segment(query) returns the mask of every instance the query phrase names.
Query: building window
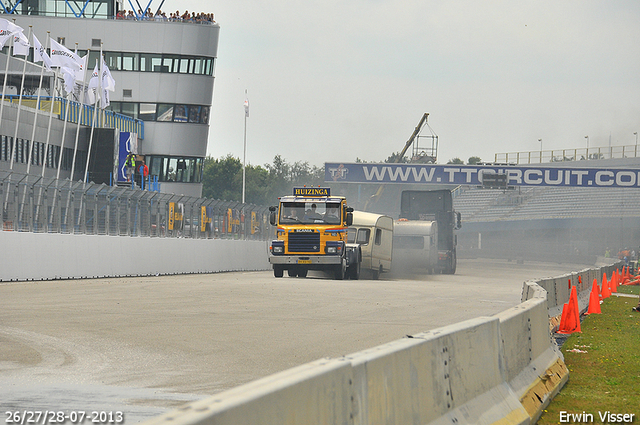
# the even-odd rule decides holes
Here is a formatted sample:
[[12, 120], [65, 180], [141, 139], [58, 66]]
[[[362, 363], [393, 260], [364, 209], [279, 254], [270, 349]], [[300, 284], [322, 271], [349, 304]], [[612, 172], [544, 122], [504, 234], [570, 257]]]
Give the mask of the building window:
[[146, 162], [151, 164], [150, 171], [150, 175], [158, 178], [158, 181], [163, 182], [194, 183], [200, 183], [202, 178], [202, 170], [203, 158], [184, 157], [168, 156], [146, 156]]
[[122, 114], [145, 121], [174, 122], [202, 124], [209, 125], [210, 106], [192, 105], [183, 105], [146, 103], [128, 102], [121, 102], [113, 101], [108, 108], [114, 112]]
[[118, 70], [127, 71], [139, 71], [139, 54], [135, 53], [128, 53], [124, 52], [126, 53], [122, 53], [122, 67]]
[[174, 110], [174, 119], [172, 119], [176, 122], [187, 122], [188, 120], [188, 106], [186, 105], [176, 105], [175, 109]]
[[157, 120], [160, 121], [169, 122], [173, 121], [173, 113], [174, 105], [166, 104], [158, 104], [158, 115]]
[[140, 107], [139, 118], [140, 119], [144, 121], [155, 121], [156, 119], [156, 104], [152, 103], [140, 103]]

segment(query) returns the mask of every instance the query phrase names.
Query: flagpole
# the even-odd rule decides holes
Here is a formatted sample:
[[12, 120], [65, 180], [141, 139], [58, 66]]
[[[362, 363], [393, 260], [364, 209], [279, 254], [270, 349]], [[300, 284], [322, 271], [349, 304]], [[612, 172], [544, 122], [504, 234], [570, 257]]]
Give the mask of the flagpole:
[[[10, 37], [10, 42], [7, 53], [5, 74], [4, 75], [4, 79], [2, 97], [2, 101], [0, 104], [0, 125], [2, 121], [3, 112], [5, 101], [6, 86], [8, 78], [9, 62], [11, 54], [12, 47], [14, 43], [14, 38], [12, 34]], [[7, 184], [5, 200], [3, 208], [3, 215], [7, 208], [8, 200], [10, 188], [10, 179]], [[13, 160], [13, 153], [14, 155], [13, 146], [16, 143], [12, 143], [11, 156]]]
[[[78, 99], [78, 112], [76, 132], [72, 166], [70, 178], [71, 182], [74, 179], [75, 167], [77, 153], [79, 136], [80, 126], [82, 115], [84, 108], [84, 103], [86, 96], [84, 89], [84, 84], [86, 77], [86, 73], [87, 63], [89, 58], [90, 52], [88, 48], [85, 63], [85, 69], [83, 73], [83, 79], [82, 83], [83, 89], [82, 100]], [[76, 44], [76, 52], [77, 50], [77, 42]]]
[[[45, 160], [43, 164], [42, 171], [42, 177], [44, 177], [47, 162], [49, 145], [50, 141], [50, 134], [52, 122], [53, 113], [55, 101], [55, 89], [57, 85], [57, 72], [53, 70], [53, 83], [50, 87], [50, 105], [49, 118], [47, 130], [47, 133], [44, 151], [45, 153]], [[47, 30], [47, 38], [45, 46], [45, 52], [49, 45], [50, 32]], [[61, 144], [61, 153], [62, 149], [63, 142]]]
[[[2, 100], [0, 104], [0, 127], [2, 121], [4, 105], [5, 101], [5, 96], [7, 83], [9, 66], [9, 60], [11, 56], [11, 52], [14, 38], [13, 34], [9, 37], [10, 43], [8, 46], [6, 64], [4, 76], [2, 96]], [[15, 26], [15, 19], [13, 19], [14, 23]]]
[[[94, 110], [91, 128], [90, 134], [89, 143], [87, 154], [87, 159], [85, 169], [84, 179], [83, 182], [87, 182], [89, 164], [91, 148], [92, 148], [92, 142], [97, 115], [97, 107], [100, 97], [96, 95], [94, 106]], [[97, 93], [101, 93], [102, 79], [102, 44], [101, 42], [100, 53], [98, 60], [98, 68], [99, 72], [98, 79], [98, 84]]]
[[[87, 51], [86, 59], [84, 63], [83, 78], [82, 85], [83, 89], [82, 102], [78, 102], [78, 109], [77, 126], [75, 140], [74, 151], [72, 159], [72, 164], [71, 173], [69, 179], [69, 190], [66, 204], [65, 213], [65, 217], [64, 222], [67, 223], [68, 219], [68, 213], [70, 201], [72, 185], [74, 177], [79, 135], [81, 116], [82, 118], [82, 112], [84, 108], [84, 100], [86, 96], [84, 89], [84, 82], [86, 78], [86, 74], [87, 64], [90, 53], [90, 48]], [[61, 150], [60, 161], [62, 158], [62, 152]], [[70, 106], [70, 100], [68, 100], [68, 106]], [[69, 98], [72, 93], [68, 93]], [[77, 50], [77, 42], [76, 44], [76, 52]]]
[[[12, 170], [14, 163], [15, 151], [17, 144], [18, 128], [21, 114], [23, 94], [27, 60], [25, 59], [23, 65], [21, 84], [20, 90], [18, 94], [19, 98], [15, 130], [14, 134], [12, 150], [10, 166], [10, 170]], [[29, 29], [29, 34], [27, 38], [31, 38], [32, 27], [30, 24]], [[14, 42], [14, 55], [15, 53], [15, 35], [13, 36]]]
[[40, 111], [40, 104], [41, 92], [43, 80], [45, 65], [44, 67], [44, 60], [41, 70], [38, 89], [38, 93], [36, 101], [36, 108], [35, 108], [33, 125], [31, 137], [31, 148], [28, 155], [27, 162], [27, 175], [30, 172], [31, 158], [33, 154], [33, 150], [35, 143], [35, 135], [39, 109]]
[[[44, 160], [42, 164], [41, 179], [44, 178], [45, 171], [48, 160], [48, 153], [53, 112], [54, 100], [55, 99], [54, 94], [55, 87], [57, 83], [57, 73], [51, 68], [48, 70], [52, 71], [54, 76], [53, 85], [50, 85], [50, 106], [46, 140], [43, 152], [44, 152]], [[36, 204], [35, 223], [39, 222], [38, 221], [40, 209], [40, 202], [42, 195], [43, 188], [40, 187], [38, 198], [38, 202]], [[49, 46], [50, 31], [47, 31], [47, 37], [45, 44], [44, 52], [46, 53], [46, 50]], [[42, 59], [44, 69], [46, 63], [43, 56]], [[55, 195], [52, 203], [55, 205]], [[42, 80], [39, 85], [42, 86]], [[34, 126], [35, 128], [35, 121]]]
[[244, 132], [243, 155], [243, 170], [242, 193], [242, 198], [243, 210], [244, 208], [245, 198], [246, 176], [246, 141], [247, 127], [248, 107], [247, 90], [245, 89], [245, 107], [244, 128]]
[[[30, 140], [30, 148], [28, 151], [27, 161], [26, 176], [25, 184], [23, 192], [23, 201], [22, 205], [26, 204], [27, 188], [27, 184], [31, 166], [33, 153], [35, 144], [35, 136], [37, 124], [38, 114], [40, 107], [41, 90], [42, 86], [44, 71], [45, 67], [43, 59], [43, 64], [40, 75], [38, 90], [34, 114], [34, 119], [32, 128], [32, 132]], [[34, 51], [35, 49], [35, 42], [34, 44]], [[35, 61], [35, 55], [34, 57], [34, 63]], [[44, 163], [43, 168], [44, 170]]]

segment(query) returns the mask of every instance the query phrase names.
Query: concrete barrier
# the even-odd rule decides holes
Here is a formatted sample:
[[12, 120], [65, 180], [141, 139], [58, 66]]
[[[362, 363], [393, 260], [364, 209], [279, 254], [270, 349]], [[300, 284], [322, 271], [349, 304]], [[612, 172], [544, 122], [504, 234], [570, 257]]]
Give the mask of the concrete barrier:
[[499, 320], [495, 318], [478, 318], [420, 334], [348, 356], [354, 371], [357, 412], [355, 424], [454, 423], [493, 423], [508, 417], [513, 424], [528, 423], [528, 415], [503, 379], [499, 341]]
[[86, 235], [54, 234], [46, 234], [0, 231], [0, 246], [4, 247], [0, 260], [0, 281], [135, 276], [193, 273], [208, 273], [228, 271], [263, 270], [269, 269], [266, 241], [241, 240], [162, 238]]
[[570, 289], [569, 281], [577, 283], [582, 293], [589, 292], [593, 280], [606, 271], [609, 277], [618, 264], [524, 283], [521, 304], [491, 317], [483, 317], [411, 336], [336, 359], [319, 360], [221, 393], [145, 422], [144, 425], [223, 424], [261, 424], [265, 425], [311, 423], [370, 425], [375, 424], [419, 423], [435, 425], [464, 424], [528, 424], [536, 422], [544, 409], [567, 381], [569, 372], [549, 329], [550, 313], [557, 310], [569, 299]]
[[353, 424], [353, 383], [350, 364], [342, 359], [321, 359], [251, 382], [203, 400], [191, 403], [162, 416], [151, 420], [146, 423], [181, 424], [197, 425], [202, 424], [230, 425], [249, 424], [277, 424], [282, 425], [305, 424]]
[[504, 365], [505, 379], [526, 411], [533, 424], [539, 418], [543, 410], [568, 380], [569, 372], [563, 361], [563, 357], [549, 331], [549, 324], [548, 307], [546, 301], [546, 292], [536, 284], [532, 284], [532, 298], [518, 306], [496, 315], [500, 322], [500, 331]]
[[609, 281], [614, 271], [623, 269], [624, 261], [609, 259], [611, 263], [556, 277], [540, 279], [528, 282], [523, 285], [523, 290], [521, 300], [523, 302], [533, 297], [532, 287], [528, 284], [533, 283], [538, 285], [547, 291], [548, 314], [550, 318], [554, 318], [558, 321], [565, 303], [569, 301], [571, 286], [576, 286], [578, 298], [579, 309], [581, 313], [588, 309], [589, 300], [594, 278], [602, 290], [602, 276], [605, 272]]
[[[313, 423], [370, 425], [377, 424], [419, 423], [436, 425], [455, 424], [529, 424], [536, 421], [543, 410], [568, 379], [568, 372], [560, 352], [549, 334], [547, 296], [546, 291], [534, 282], [527, 282], [525, 290], [532, 298], [493, 317], [482, 317], [411, 336], [333, 360], [321, 360], [232, 389], [145, 422], [144, 425], [221, 424], [260, 424], [269, 425]], [[269, 410], [264, 406], [284, 406]]]

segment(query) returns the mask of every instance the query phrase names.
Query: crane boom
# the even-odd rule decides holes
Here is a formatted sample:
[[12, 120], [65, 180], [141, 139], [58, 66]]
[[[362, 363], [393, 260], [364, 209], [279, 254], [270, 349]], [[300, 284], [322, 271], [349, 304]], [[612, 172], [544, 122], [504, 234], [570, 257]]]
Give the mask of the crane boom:
[[[398, 156], [395, 160], [394, 163], [400, 162], [420, 132], [422, 128], [427, 121], [429, 113], [424, 113], [418, 124], [415, 128], [413, 133], [406, 143], [404, 147]], [[369, 211], [369, 207], [379, 199], [382, 194], [384, 190], [384, 185], [380, 185], [378, 189], [375, 194], [370, 197], [365, 204], [364, 211]]]
[[424, 114], [419, 122], [410, 138], [409, 138], [400, 154], [396, 159], [396, 163], [400, 161], [414, 141], [420, 132], [422, 128], [427, 121], [429, 113], [424, 113]]

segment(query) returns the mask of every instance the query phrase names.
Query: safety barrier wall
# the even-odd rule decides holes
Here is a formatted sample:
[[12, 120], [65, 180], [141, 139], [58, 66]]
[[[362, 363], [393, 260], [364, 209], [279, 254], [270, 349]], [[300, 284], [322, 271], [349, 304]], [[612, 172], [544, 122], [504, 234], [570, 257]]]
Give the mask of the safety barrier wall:
[[145, 422], [145, 425], [250, 424], [277, 425], [296, 424], [354, 424], [358, 425], [412, 423], [440, 425], [451, 424], [489, 424], [493, 423], [526, 424], [535, 423], [546, 406], [568, 380], [569, 373], [563, 361], [563, 357], [549, 331], [550, 313], [569, 299], [569, 280], [576, 283], [580, 293], [590, 289], [594, 278], [601, 280], [602, 273], [609, 275], [623, 264], [617, 263], [557, 277], [523, 283], [522, 304], [490, 317], [482, 317], [411, 336], [336, 359], [323, 359], [288, 370], [212, 396]]
[[0, 231], [0, 244], [3, 248], [0, 257], [0, 281], [133, 276], [193, 273], [209, 273], [226, 271], [265, 270], [269, 268], [266, 241], [241, 240], [129, 237], [94, 235], [48, 234]]
[[[563, 305], [569, 301], [571, 286], [576, 286], [580, 312], [585, 311], [588, 307], [590, 292], [595, 278], [601, 290], [602, 288], [601, 284], [604, 273], [610, 280], [614, 271], [621, 270], [625, 263], [621, 260], [610, 259], [611, 264], [590, 268], [556, 277], [546, 278], [530, 281], [535, 283], [547, 291], [548, 314], [550, 318], [560, 316], [562, 312]], [[533, 288], [525, 283], [522, 294], [521, 301], [523, 302], [533, 297]]]
[[568, 379], [568, 372], [560, 352], [550, 335], [546, 291], [534, 282], [526, 282], [524, 291], [530, 296], [528, 300], [493, 317], [482, 317], [411, 336], [336, 359], [323, 359], [294, 368], [212, 396], [145, 422], [146, 425], [247, 424], [387, 424], [410, 423], [438, 424], [492, 423], [529, 424], [536, 421], [545, 407]]

